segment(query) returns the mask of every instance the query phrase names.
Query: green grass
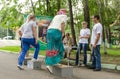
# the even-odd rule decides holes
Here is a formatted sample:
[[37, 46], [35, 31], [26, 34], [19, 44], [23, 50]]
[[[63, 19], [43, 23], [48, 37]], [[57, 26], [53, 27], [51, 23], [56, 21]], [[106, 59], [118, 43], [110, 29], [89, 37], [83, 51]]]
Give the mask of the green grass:
[[[116, 48], [108, 49], [107, 47], [107, 55], [104, 55], [103, 47], [102, 49], [101, 47], [101, 52], [102, 56], [101, 59], [103, 63], [114, 64], [120, 64], [120, 63], [117, 62], [120, 62], [120, 49]], [[19, 46], [8, 46], [0, 48], [0, 50], [10, 51], [11, 52], [19, 54], [20, 48]], [[45, 55], [45, 50], [40, 50], [39, 56], [40, 55], [46, 56]], [[76, 51], [71, 51], [74, 52], [70, 54], [74, 57], [75, 57]], [[32, 54], [33, 54], [33, 50], [29, 50], [29, 53]]]
[[[19, 53], [20, 51], [20, 47], [18, 46], [7, 46], [5, 47], [1, 47], [0, 50], [10, 51], [15, 53]], [[44, 55], [45, 57], [45, 51], [44, 50], [40, 50], [39, 56], [40, 55]], [[32, 54], [33, 54], [33, 51], [31, 50], [28, 51]]]
[[[0, 50], [4, 50], [14, 52], [19, 53], [20, 49], [20, 47], [18, 46], [8, 46], [0, 48]], [[116, 48], [112, 49], [114, 48], [109, 49], [108, 47], [107, 50], [108, 55], [115, 56], [120, 56], [120, 49]], [[40, 54], [39, 52], [40, 55], [45, 55], [45, 50], [40, 50]], [[102, 55], [104, 52], [102, 47], [101, 50]], [[33, 51], [31, 50], [28, 52], [33, 53]]]
[[[113, 56], [120, 56], [120, 49], [116, 48], [110, 48], [112, 49], [108, 48], [107, 49], [107, 54]], [[103, 55], [104, 51], [103, 48], [101, 48], [101, 52]]]

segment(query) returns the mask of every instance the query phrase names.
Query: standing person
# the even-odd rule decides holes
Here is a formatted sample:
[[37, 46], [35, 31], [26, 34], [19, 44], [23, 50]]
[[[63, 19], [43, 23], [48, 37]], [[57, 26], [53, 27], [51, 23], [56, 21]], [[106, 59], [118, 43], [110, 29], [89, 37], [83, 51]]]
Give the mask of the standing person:
[[47, 37], [47, 47], [46, 58], [46, 62], [47, 68], [51, 74], [52, 73], [53, 73], [51, 68], [52, 66], [57, 64], [62, 60], [63, 56], [64, 48], [62, 40], [62, 36], [64, 36], [64, 34], [65, 24], [67, 20], [66, 10], [64, 9], [60, 9], [56, 16], [54, 17], [49, 27], [48, 26]]
[[70, 33], [66, 33], [65, 37], [63, 41], [65, 50], [65, 53], [64, 58], [67, 58], [70, 53], [70, 52], [72, 48], [73, 42], [71, 36], [70, 38]]
[[[22, 50], [22, 41], [21, 43], [20, 50], [20, 54]], [[29, 57], [29, 52], [27, 52], [26, 57]], [[19, 32], [19, 36], [20, 35], [22, 34], [20, 30], [19, 30], [18, 34]], [[21, 41], [21, 36], [20, 36], [19, 40]]]
[[94, 71], [100, 71], [101, 69], [101, 58], [100, 51], [100, 47], [102, 40], [102, 31], [103, 29], [101, 23], [99, 21], [99, 15], [94, 15], [93, 19], [94, 25], [92, 29], [91, 43], [92, 45], [92, 64], [91, 69], [94, 69]]
[[38, 43], [38, 41], [36, 27], [37, 26], [35, 20], [36, 20], [34, 15], [28, 15], [28, 19], [27, 17], [28, 21], [27, 19], [26, 23], [23, 24], [20, 29], [21, 32], [20, 33], [22, 37], [21, 38], [22, 46], [22, 50], [18, 58], [18, 66], [17, 67], [21, 70], [25, 69], [22, 67], [25, 56], [30, 47], [30, 45], [34, 46], [36, 49], [34, 54], [33, 59], [37, 60], [39, 52], [40, 47]]
[[[82, 22], [82, 29], [80, 31], [79, 44], [79, 45], [76, 55], [76, 65], [79, 65], [79, 55], [81, 51], [82, 49], [83, 51], [84, 58], [83, 62], [83, 66], [86, 66], [87, 64], [87, 54], [88, 44], [88, 40], [90, 36], [90, 29], [87, 28], [87, 22], [83, 21], [85, 22]], [[79, 52], [79, 50], [80, 50], [80, 51]]]

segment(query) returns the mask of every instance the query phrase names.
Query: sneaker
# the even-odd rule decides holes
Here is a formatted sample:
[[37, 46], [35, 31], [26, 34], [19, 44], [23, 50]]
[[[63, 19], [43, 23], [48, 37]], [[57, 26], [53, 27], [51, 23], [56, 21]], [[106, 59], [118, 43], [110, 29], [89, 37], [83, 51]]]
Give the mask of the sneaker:
[[87, 67], [90, 69], [95, 69], [95, 67], [91, 66]]
[[48, 71], [52, 74], [53, 74], [52, 67], [50, 66], [46, 66]]
[[32, 58], [32, 61], [38, 61], [38, 59]]
[[17, 65], [18, 69], [23, 70], [24, 70], [23, 66]]
[[87, 65], [83, 64], [80, 66], [84, 67]]
[[92, 71], [101, 71], [101, 69], [95, 69]]

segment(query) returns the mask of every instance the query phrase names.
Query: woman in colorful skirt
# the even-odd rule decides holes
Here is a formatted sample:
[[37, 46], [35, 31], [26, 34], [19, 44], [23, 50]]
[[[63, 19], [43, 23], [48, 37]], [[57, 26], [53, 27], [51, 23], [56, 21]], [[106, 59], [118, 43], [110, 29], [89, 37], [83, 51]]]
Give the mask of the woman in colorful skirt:
[[62, 59], [63, 57], [64, 48], [62, 40], [63, 35], [64, 37], [64, 32], [65, 26], [67, 19], [66, 10], [64, 9], [60, 9], [57, 14], [53, 19], [49, 27], [48, 26], [47, 37], [47, 45], [46, 58], [46, 62], [47, 68], [51, 74], [52, 72], [53, 74], [51, 67], [58, 64]]

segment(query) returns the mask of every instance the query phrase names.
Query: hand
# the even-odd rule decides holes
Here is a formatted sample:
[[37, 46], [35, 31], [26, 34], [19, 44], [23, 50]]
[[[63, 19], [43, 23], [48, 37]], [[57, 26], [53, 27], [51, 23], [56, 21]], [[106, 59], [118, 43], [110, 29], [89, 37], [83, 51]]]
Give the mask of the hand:
[[96, 48], [96, 44], [94, 44], [93, 47]]
[[85, 37], [83, 36], [78, 37], [81, 39]]
[[38, 44], [38, 39], [36, 39], [35, 42], [35, 44]]

